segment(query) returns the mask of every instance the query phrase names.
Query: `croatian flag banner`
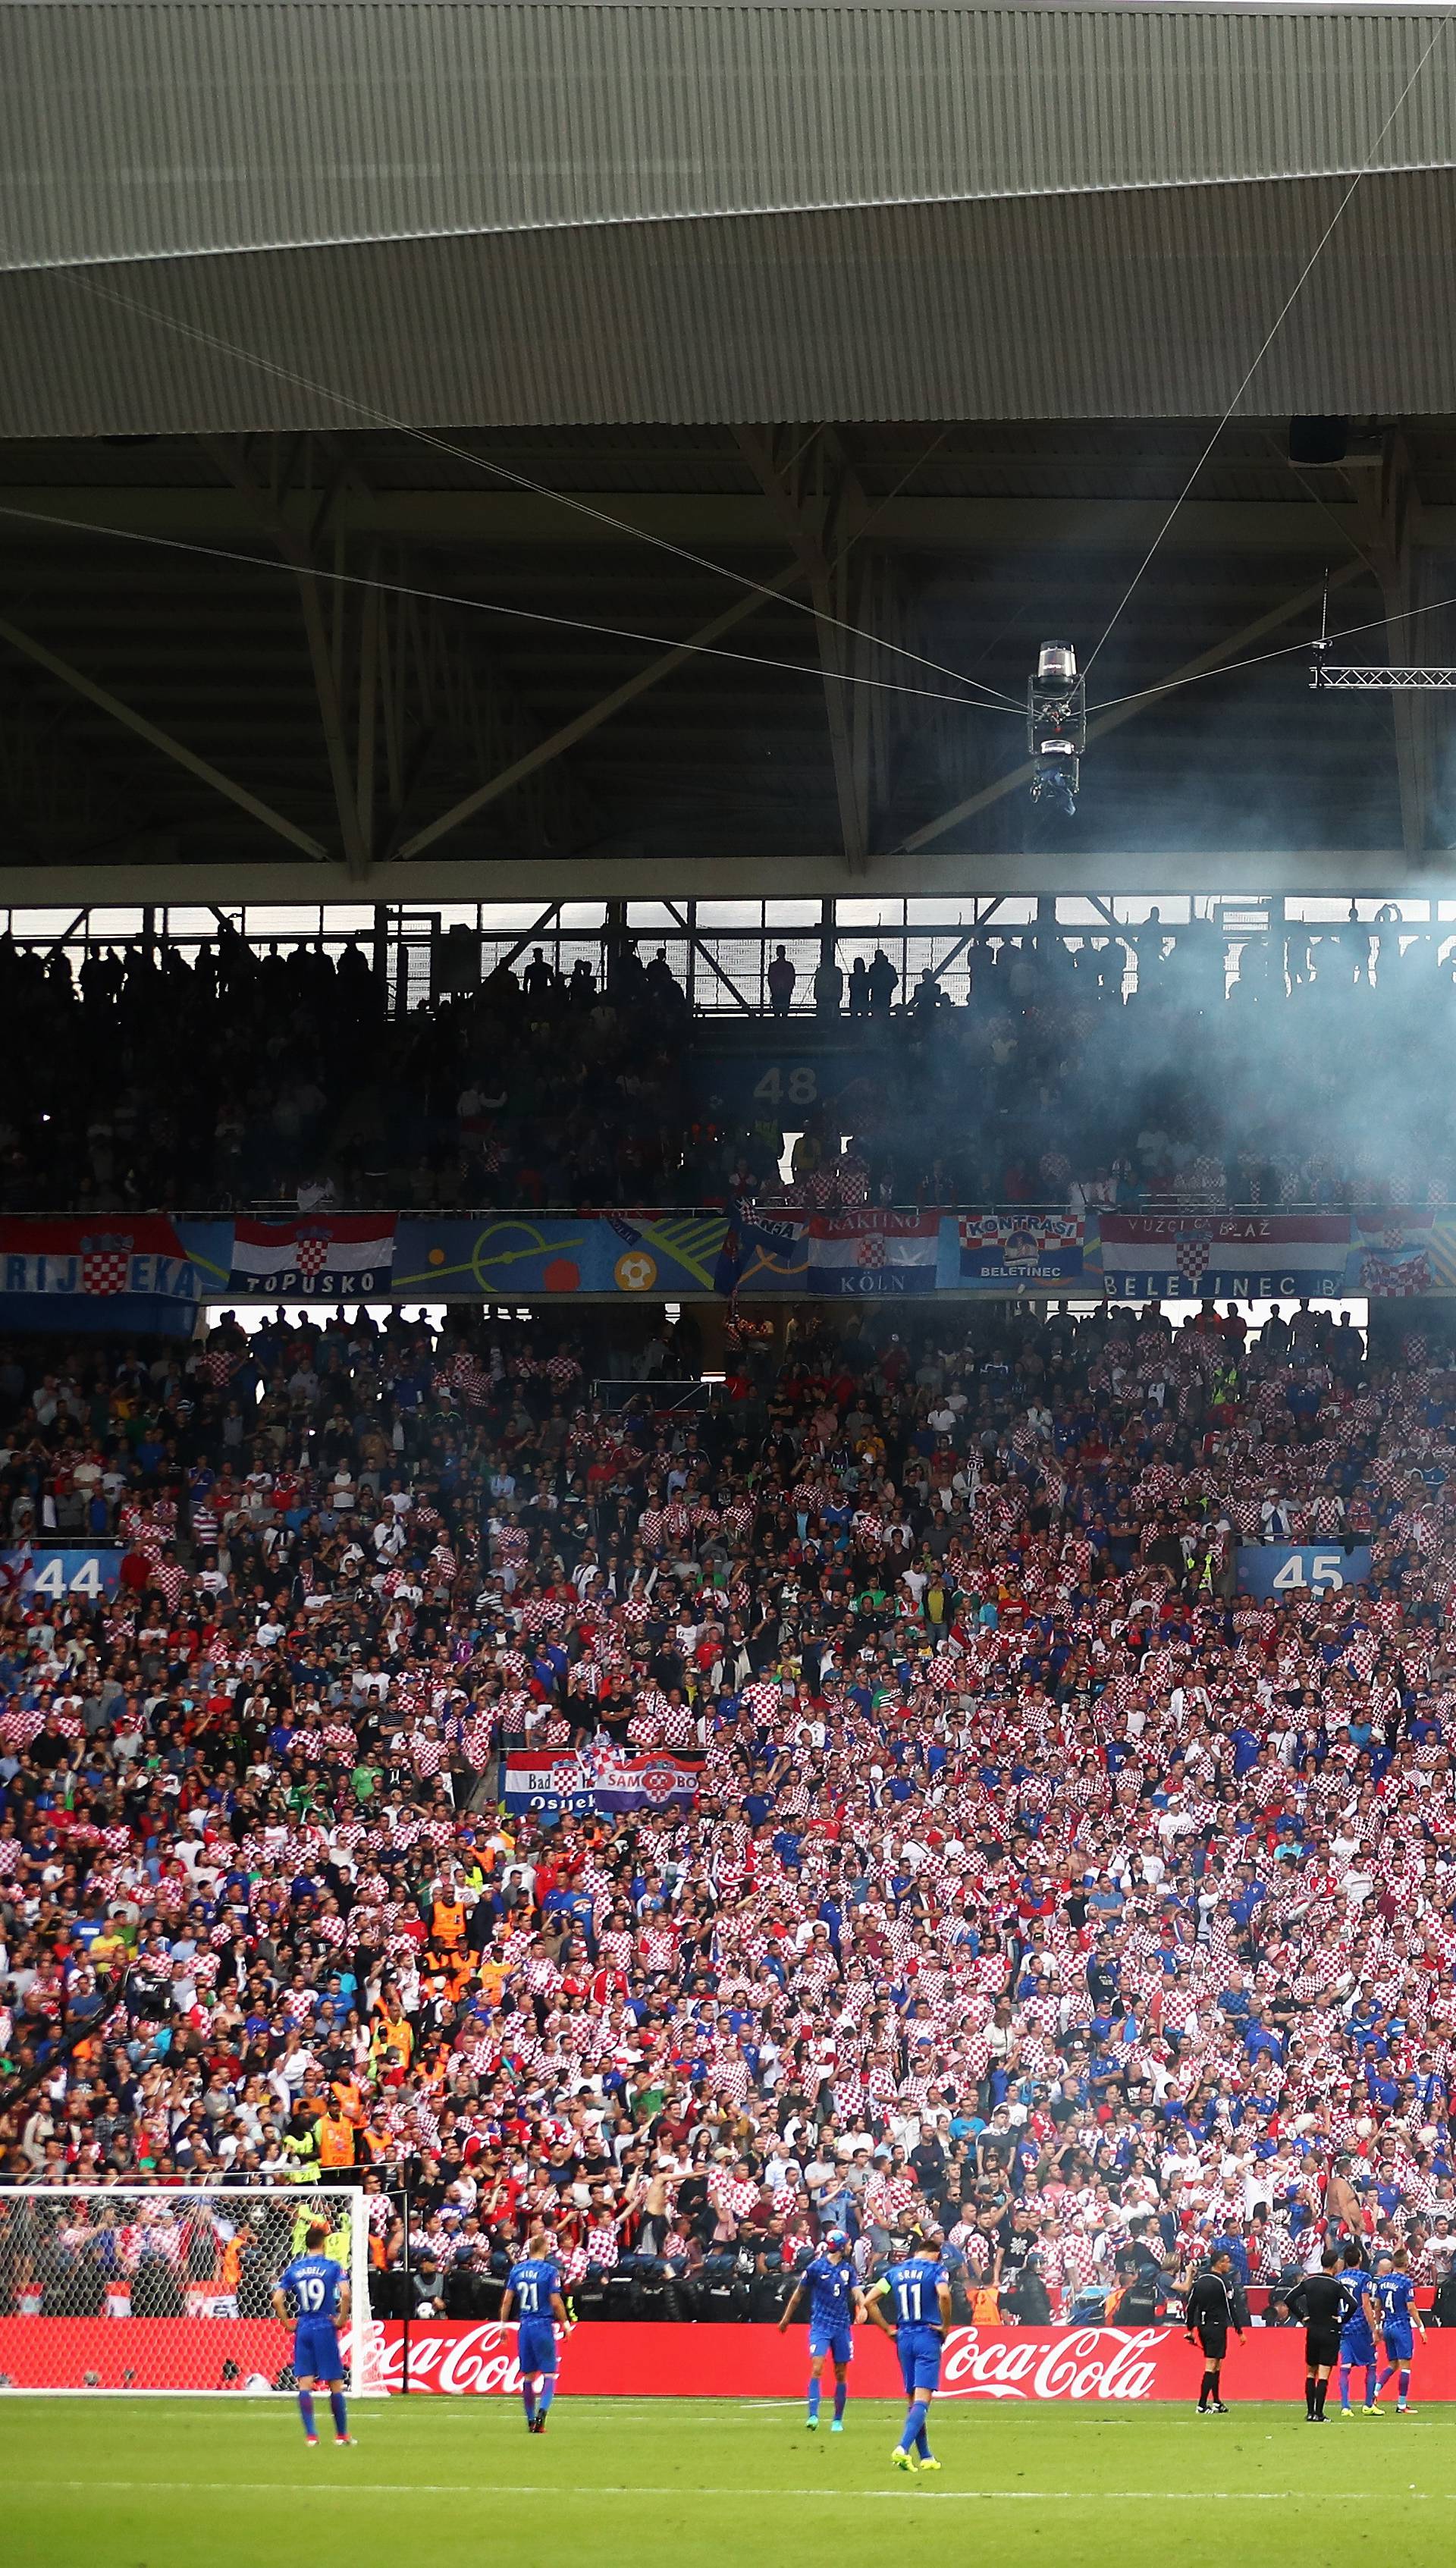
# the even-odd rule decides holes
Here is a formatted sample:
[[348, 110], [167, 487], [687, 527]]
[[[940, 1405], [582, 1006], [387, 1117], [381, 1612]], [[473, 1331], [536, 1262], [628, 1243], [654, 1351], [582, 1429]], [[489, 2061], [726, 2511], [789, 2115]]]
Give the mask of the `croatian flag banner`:
[[319, 1214], [275, 1222], [237, 1218], [228, 1291], [240, 1297], [331, 1299], [387, 1291], [392, 1281], [397, 1220], [393, 1214], [335, 1215]]
[[835, 1295], [884, 1296], [929, 1293], [936, 1291], [941, 1222], [939, 1213], [861, 1209], [842, 1216], [818, 1216], [808, 1225], [808, 1291]]

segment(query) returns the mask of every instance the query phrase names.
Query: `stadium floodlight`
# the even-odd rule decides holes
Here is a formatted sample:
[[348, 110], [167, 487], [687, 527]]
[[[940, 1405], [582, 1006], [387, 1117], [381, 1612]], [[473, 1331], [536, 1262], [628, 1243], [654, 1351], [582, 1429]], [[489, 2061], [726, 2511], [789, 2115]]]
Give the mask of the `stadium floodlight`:
[[1027, 745], [1032, 771], [1030, 790], [1033, 802], [1047, 804], [1070, 816], [1075, 813], [1081, 756], [1086, 736], [1084, 679], [1078, 674], [1073, 646], [1062, 641], [1045, 641], [1039, 648], [1035, 671], [1027, 685]]

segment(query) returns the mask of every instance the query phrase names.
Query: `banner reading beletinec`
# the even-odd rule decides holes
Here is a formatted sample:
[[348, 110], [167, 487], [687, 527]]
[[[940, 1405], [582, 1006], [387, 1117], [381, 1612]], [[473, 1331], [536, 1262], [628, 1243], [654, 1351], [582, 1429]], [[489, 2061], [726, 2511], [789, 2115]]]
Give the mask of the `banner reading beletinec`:
[[1098, 1215], [1094, 1270], [1100, 1273], [1104, 1298], [1119, 1301], [1216, 1298], [1222, 1300], [1329, 1298], [1344, 1295], [1350, 1236], [1349, 1213], [1166, 1212], [1103, 1212]]

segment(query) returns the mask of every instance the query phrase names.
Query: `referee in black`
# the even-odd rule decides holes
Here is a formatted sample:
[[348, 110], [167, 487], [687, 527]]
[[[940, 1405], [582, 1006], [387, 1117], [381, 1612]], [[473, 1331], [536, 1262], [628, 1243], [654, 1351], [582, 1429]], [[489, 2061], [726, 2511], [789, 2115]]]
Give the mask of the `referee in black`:
[[1243, 2288], [1233, 2279], [1232, 2260], [1227, 2250], [1216, 2248], [1194, 2277], [1185, 2308], [1185, 2331], [1190, 2345], [1197, 2336], [1203, 2352], [1205, 2366], [1198, 2403], [1198, 2413], [1228, 2413], [1228, 2408], [1219, 2394], [1221, 2371], [1227, 2351], [1230, 2328], [1242, 2339], [1249, 2318]]
[[1322, 2252], [1321, 2271], [1306, 2275], [1289, 2295], [1288, 2304], [1292, 2317], [1304, 2321], [1306, 2329], [1306, 2368], [1307, 2421], [1325, 2421], [1325, 2402], [1330, 2371], [1338, 2359], [1343, 2311], [1343, 2295], [1338, 2277], [1339, 2251], [1331, 2245]]

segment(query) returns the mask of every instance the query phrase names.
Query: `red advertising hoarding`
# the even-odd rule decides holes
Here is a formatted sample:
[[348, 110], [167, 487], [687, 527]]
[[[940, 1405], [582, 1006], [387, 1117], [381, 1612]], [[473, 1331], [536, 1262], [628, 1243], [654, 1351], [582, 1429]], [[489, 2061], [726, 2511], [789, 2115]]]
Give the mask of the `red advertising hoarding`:
[[[8, 2389], [257, 2392], [274, 2386], [290, 2360], [292, 2332], [271, 2320], [178, 2318], [121, 2319], [0, 2318], [0, 2382]], [[1191, 2400], [1196, 2397], [1203, 2359], [1176, 2328], [1001, 2328], [966, 2326], [949, 2330], [942, 2369], [942, 2397], [983, 2402]], [[756, 2325], [581, 2324], [566, 2338], [561, 2351], [560, 2394], [596, 2397], [796, 2398], [806, 2381], [807, 2332]], [[514, 2397], [518, 2387], [514, 2328], [494, 2323], [415, 2323], [408, 2332], [411, 2394]], [[1231, 2345], [1225, 2379], [1229, 2399], [1303, 2400], [1303, 2331], [1255, 2330]], [[877, 2330], [856, 2330], [851, 2390], [858, 2397], [903, 2397], [894, 2348]], [[1416, 2350], [1416, 2392], [1422, 2403], [1456, 2399], [1456, 2334], [1436, 2332]], [[405, 2387], [406, 2333], [403, 2324], [373, 2322], [367, 2370], [372, 2384], [397, 2394]]]

